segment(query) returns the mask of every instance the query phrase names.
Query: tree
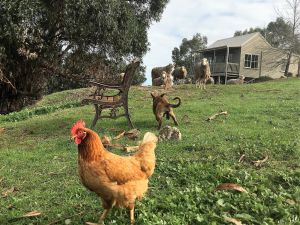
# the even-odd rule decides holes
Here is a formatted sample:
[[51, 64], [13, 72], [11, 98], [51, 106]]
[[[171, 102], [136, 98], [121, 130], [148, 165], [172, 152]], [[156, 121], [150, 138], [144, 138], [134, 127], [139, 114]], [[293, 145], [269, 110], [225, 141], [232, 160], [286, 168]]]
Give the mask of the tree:
[[93, 69], [98, 75], [107, 76], [117, 70], [120, 62], [128, 62], [135, 57], [142, 57], [147, 51], [149, 45], [146, 32], [153, 21], [159, 21], [168, 0], [133, 0], [123, 1], [89, 0], [76, 1], [72, 0], [1, 0], [0, 6], [0, 113], [6, 113], [20, 109], [34, 100], [40, 98], [47, 90], [48, 83], [54, 76], [83, 84], [91, 77], [89, 73]]
[[291, 36], [291, 27], [280, 17], [278, 17], [275, 22], [271, 22], [268, 24], [266, 34], [268, 42], [274, 47], [278, 48], [285, 49], [287, 44], [287, 39], [288, 41], [290, 34]]
[[266, 30], [265, 28], [256, 27], [254, 28], [250, 27], [252, 28], [247, 29], [243, 31], [235, 31], [234, 36], [234, 37], [248, 34], [256, 32], [260, 32], [263, 36], [265, 36]]
[[172, 52], [172, 59], [174, 63], [179, 66], [184, 66], [187, 68], [192, 68], [194, 64], [194, 57], [198, 57], [200, 55], [196, 53], [196, 52], [205, 48], [206, 48], [207, 44], [207, 37], [205, 36], [201, 36], [201, 34], [197, 33], [189, 40], [186, 38], [183, 39], [182, 42], [179, 47], [175, 47]]
[[284, 63], [285, 65], [285, 71], [284, 73], [287, 77], [293, 54], [300, 54], [300, 0], [285, 0], [285, 5], [281, 10], [277, 10], [277, 14], [280, 16], [274, 22], [270, 22], [266, 28], [250, 28], [249, 30], [241, 31], [236, 31], [233, 36], [237, 36], [255, 32], [260, 32], [272, 46], [278, 48], [282, 50], [286, 53], [286, 59]]
[[288, 74], [290, 63], [291, 63], [292, 55], [298, 51], [299, 51], [300, 41], [299, 42], [300, 32], [300, 0], [285, 0], [285, 5], [283, 9], [284, 10], [278, 10], [278, 12], [277, 12], [284, 22], [289, 26], [290, 30], [288, 34], [285, 38], [286, 38], [284, 46], [281, 47], [286, 51], [287, 55], [287, 61], [284, 73], [286, 77]]
[[268, 24], [266, 28], [262, 28], [258, 27], [254, 28], [250, 28], [243, 31], [236, 31], [233, 36], [239, 36], [256, 32], [260, 32], [265, 38], [273, 47], [282, 49], [286, 48], [287, 42], [292, 32], [292, 30], [289, 24], [284, 21], [282, 17], [277, 17], [276, 21], [272, 21]]

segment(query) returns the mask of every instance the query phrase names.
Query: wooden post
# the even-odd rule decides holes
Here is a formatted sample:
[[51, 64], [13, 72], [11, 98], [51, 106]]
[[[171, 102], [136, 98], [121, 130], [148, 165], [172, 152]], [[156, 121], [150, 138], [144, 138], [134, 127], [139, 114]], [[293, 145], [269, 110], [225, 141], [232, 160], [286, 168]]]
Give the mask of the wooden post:
[[[215, 73], [216, 63], [216, 49], [214, 49], [214, 57], [212, 63], [213, 67], [212, 68], [212, 75], [213, 77]], [[219, 80], [219, 85], [220, 83], [220, 78]]]
[[262, 51], [261, 51], [259, 63], [260, 63], [259, 68], [259, 77], [261, 77], [262, 67]]
[[225, 84], [227, 84], [227, 76], [228, 74], [227, 75], [228, 71], [227, 73], [228, 68], [228, 64], [229, 54], [229, 48], [227, 45], [226, 58], [225, 73]]

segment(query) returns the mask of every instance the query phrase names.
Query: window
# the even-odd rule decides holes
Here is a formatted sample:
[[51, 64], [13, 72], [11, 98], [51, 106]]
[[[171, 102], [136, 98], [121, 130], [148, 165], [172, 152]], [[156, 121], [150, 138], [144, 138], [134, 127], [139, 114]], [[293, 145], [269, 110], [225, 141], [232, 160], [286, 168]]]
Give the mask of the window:
[[245, 60], [244, 67], [247, 68], [252, 68], [257, 69], [258, 67], [258, 57], [259, 57], [258, 55], [250, 54], [245, 54]]
[[245, 54], [245, 60], [244, 67], [247, 68], [251, 68], [251, 55], [249, 54]]

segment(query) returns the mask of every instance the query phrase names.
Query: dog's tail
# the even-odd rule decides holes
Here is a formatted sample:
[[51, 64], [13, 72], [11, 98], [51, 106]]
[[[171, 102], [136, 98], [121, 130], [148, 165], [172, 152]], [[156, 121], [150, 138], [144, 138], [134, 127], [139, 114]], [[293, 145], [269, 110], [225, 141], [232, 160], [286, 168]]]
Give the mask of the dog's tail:
[[178, 97], [176, 97], [172, 100], [178, 100], [178, 103], [176, 104], [169, 104], [170, 107], [175, 108], [179, 107], [181, 104], [181, 99]]

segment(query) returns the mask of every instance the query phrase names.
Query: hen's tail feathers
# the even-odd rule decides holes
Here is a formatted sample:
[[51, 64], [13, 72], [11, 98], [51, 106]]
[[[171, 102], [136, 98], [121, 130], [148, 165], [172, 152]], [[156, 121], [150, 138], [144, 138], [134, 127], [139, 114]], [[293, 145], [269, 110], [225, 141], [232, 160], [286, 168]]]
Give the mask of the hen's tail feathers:
[[157, 136], [150, 132], [146, 132], [148, 133], [145, 133], [143, 140], [141, 144], [147, 143], [148, 142], [152, 142], [157, 143], [158, 139]]

